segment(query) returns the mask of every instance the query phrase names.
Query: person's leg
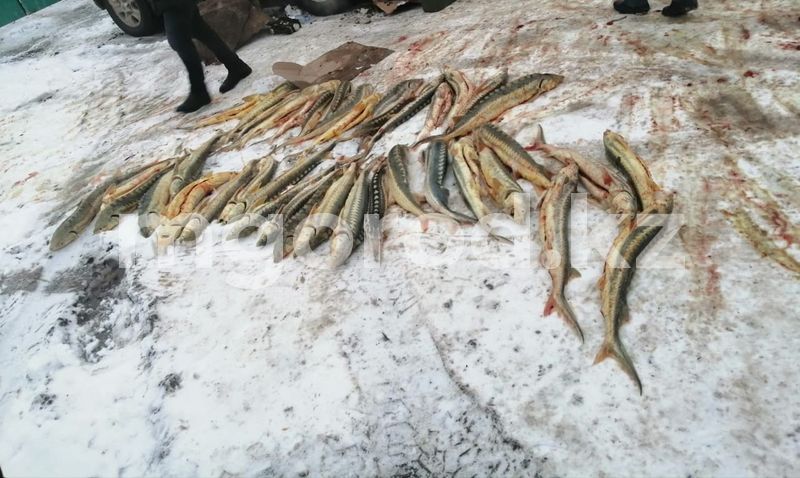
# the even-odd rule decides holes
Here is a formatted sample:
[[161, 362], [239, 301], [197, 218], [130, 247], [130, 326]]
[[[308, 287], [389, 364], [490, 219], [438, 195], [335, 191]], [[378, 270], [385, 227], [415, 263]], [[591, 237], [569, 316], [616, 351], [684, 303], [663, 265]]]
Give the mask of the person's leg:
[[190, 93], [188, 98], [178, 107], [177, 112], [192, 112], [209, 103], [210, 99], [205, 86], [203, 67], [198, 53], [192, 41], [192, 18], [190, 9], [176, 8], [165, 10], [163, 14], [165, 30], [169, 45], [179, 56], [183, 62], [188, 72], [190, 84]]
[[192, 36], [200, 41], [207, 46], [227, 69], [229, 74], [220, 86], [220, 92], [224, 93], [232, 89], [237, 85], [240, 80], [248, 76], [253, 70], [232, 50], [225, 43], [209, 25], [204, 21], [196, 6], [193, 8], [192, 27]]
[[613, 5], [615, 10], [620, 13], [625, 14], [638, 14], [647, 13], [650, 9], [649, 5], [648, 0], [616, 0]]
[[690, 11], [698, 8], [698, 4], [697, 0], [672, 0], [671, 4], [662, 10], [662, 15], [670, 17], [677, 17], [685, 15]]

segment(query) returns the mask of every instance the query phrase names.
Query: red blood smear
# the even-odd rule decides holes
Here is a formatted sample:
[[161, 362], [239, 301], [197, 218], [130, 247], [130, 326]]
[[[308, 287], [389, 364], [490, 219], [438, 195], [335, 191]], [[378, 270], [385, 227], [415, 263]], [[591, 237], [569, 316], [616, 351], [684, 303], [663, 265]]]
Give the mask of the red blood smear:
[[747, 70], [744, 74], [745, 77], [752, 78], [758, 76], [758, 73], [755, 72], [751, 70]]
[[397, 40], [398, 43], [407, 40], [408, 37], [404, 35], [401, 35]]
[[742, 30], [742, 38], [745, 40], [749, 40], [751, 36], [750, 31], [744, 28]]
[[715, 81], [718, 83], [726, 83], [729, 81], [725, 78], [719, 78]]

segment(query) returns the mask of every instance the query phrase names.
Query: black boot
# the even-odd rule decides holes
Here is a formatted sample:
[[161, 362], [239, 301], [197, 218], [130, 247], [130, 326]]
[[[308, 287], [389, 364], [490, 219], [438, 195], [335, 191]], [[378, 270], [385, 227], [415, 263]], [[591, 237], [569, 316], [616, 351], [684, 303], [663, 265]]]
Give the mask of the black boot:
[[211, 101], [210, 97], [205, 89], [199, 90], [193, 90], [188, 97], [176, 110], [177, 112], [184, 113], [188, 113], [193, 112], [210, 103]]
[[422, 0], [423, 12], [437, 12], [443, 9], [454, 2], [456, 0]]
[[614, 2], [614, 9], [618, 12], [624, 14], [643, 14], [649, 12], [650, 8], [649, 4], [647, 0], [618, 0]]
[[242, 62], [239, 66], [228, 69], [228, 75], [219, 88], [220, 93], [224, 93], [233, 89], [238, 83], [240, 81], [248, 76], [252, 73], [252, 69], [246, 64]]
[[685, 15], [690, 11], [698, 8], [698, 4], [697, 0], [673, 0], [671, 4], [663, 9], [662, 12], [663, 15], [669, 17], [677, 17]]

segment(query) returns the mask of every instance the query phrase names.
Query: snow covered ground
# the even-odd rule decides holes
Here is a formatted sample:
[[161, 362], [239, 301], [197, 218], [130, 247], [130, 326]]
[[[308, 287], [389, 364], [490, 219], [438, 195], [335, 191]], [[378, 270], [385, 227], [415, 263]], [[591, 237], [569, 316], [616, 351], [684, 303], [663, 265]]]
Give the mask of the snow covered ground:
[[[358, 79], [384, 88], [401, 78], [435, 75], [442, 66], [460, 67], [476, 78], [507, 66], [513, 76], [533, 71], [565, 74], [559, 89], [505, 116], [503, 126], [527, 142], [540, 121], [550, 142], [601, 155], [601, 134], [607, 127], [625, 135], [649, 164], [657, 181], [677, 193], [675, 226], [643, 260], [628, 300], [632, 319], [622, 334], [645, 385], [643, 396], [612, 361], [591, 366], [604, 329], [595, 284], [614, 233], [613, 220], [578, 200], [573, 213], [574, 261], [582, 274], [567, 290], [588, 338], [583, 347], [556, 316], [541, 317], [550, 278], [537, 264], [538, 246], [524, 241], [512, 246], [483, 239], [476, 229], [454, 238], [440, 232], [421, 236], [416, 222], [394, 208], [384, 222], [383, 261], [374, 263], [359, 250], [342, 269], [322, 268], [322, 255], [273, 264], [270, 251], [221, 241], [222, 230], [214, 225], [197, 250], [183, 249], [161, 257], [136, 236], [135, 217], [125, 217], [118, 231], [97, 236], [87, 233], [67, 249], [51, 254], [46, 246], [55, 226], [104, 171], [167, 157], [183, 146], [199, 146], [213, 131], [184, 129], [191, 121], [172, 112], [187, 90], [184, 70], [163, 37], [126, 38], [90, 0], [66, 0], [0, 30], [0, 465], [9, 476], [598, 476], [796, 476], [800, 471], [800, 314], [798, 272], [790, 271], [798, 256], [800, 111], [800, 9], [795, 0], [705, 2], [685, 20], [670, 21], [657, 14], [622, 18], [603, 0], [576, 2], [461, 1], [436, 15], [413, 10], [389, 17], [359, 12], [314, 21], [292, 36], [261, 36], [239, 52], [257, 71], [231, 94], [215, 97], [214, 110], [234, 105], [243, 95], [268, 90], [280, 80], [269, 72], [274, 60], [307, 62], [348, 39], [396, 51]], [[237, 168], [263, 151], [256, 147], [210, 158], [213, 169]], [[380, 145], [412, 141], [423, 120], [420, 115]], [[223, 66], [206, 68], [212, 92], [225, 75]], [[735, 218], [749, 218], [762, 233], [749, 234]], [[771, 241], [764, 258], [753, 245], [764, 238]]]

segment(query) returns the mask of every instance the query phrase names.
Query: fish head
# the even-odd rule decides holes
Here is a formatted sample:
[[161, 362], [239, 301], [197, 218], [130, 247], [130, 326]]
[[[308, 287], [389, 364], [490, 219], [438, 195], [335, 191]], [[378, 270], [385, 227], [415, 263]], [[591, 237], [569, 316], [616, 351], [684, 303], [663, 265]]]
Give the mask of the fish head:
[[555, 88], [563, 82], [564, 76], [556, 74], [541, 74], [539, 81], [540, 81], [539, 86], [541, 91], [544, 92], [551, 90]]
[[462, 140], [456, 140], [451, 143], [450, 148], [450, 154], [454, 157], [462, 158], [464, 155], [464, 145]]
[[628, 145], [622, 136], [609, 130], [604, 131], [603, 139], [604, 149], [609, 160], [616, 162], [622, 155], [624, 151], [628, 149]]
[[331, 240], [330, 255], [330, 266], [335, 267], [342, 265], [347, 259], [351, 255], [354, 243], [353, 237], [351, 231], [347, 230], [341, 230], [336, 232]]
[[637, 209], [637, 200], [628, 191], [618, 191], [611, 199], [611, 205], [613, 210], [621, 214], [628, 216], [636, 215]]
[[111, 212], [105, 215], [98, 217], [98, 222], [95, 223], [94, 233], [104, 232], [111, 231], [119, 225], [120, 216], [120, 212]]
[[78, 235], [75, 231], [67, 231], [60, 234], [58, 230], [53, 236], [50, 242], [49, 246], [51, 251], [56, 251], [61, 249], [65, 247], [77, 239]]

